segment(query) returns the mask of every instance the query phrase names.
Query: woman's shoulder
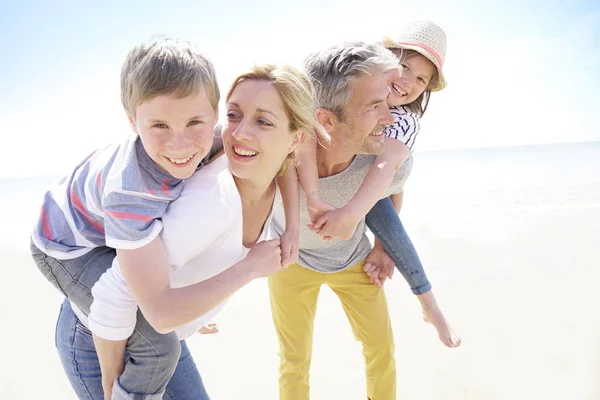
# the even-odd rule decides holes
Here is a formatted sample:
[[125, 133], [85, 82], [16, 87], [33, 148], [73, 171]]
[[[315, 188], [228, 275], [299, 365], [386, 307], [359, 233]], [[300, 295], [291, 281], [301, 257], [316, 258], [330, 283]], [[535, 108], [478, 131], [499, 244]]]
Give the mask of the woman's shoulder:
[[186, 180], [184, 188], [180, 197], [171, 203], [167, 211], [166, 218], [187, 218], [194, 219], [194, 216], [205, 218], [209, 218], [212, 216], [218, 216], [222, 217], [224, 213], [229, 213], [232, 208], [236, 208], [240, 203], [238, 191], [230, 171], [227, 158], [223, 155], [194, 173], [191, 177]]

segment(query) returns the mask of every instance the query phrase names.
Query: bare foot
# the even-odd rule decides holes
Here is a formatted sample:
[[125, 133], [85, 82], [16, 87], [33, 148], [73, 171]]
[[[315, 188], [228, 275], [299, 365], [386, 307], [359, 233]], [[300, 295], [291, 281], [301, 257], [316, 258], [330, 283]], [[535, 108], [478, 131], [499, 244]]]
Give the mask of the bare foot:
[[203, 334], [214, 334], [218, 332], [219, 331], [218, 327], [216, 323], [208, 323], [199, 329], [198, 333]]
[[448, 347], [453, 348], [460, 346], [461, 342], [461, 338], [456, 334], [446, 320], [440, 308], [436, 306], [432, 308], [423, 308], [423, 318], [425, 322], [432, 324], [435, 328], [442, 343]]

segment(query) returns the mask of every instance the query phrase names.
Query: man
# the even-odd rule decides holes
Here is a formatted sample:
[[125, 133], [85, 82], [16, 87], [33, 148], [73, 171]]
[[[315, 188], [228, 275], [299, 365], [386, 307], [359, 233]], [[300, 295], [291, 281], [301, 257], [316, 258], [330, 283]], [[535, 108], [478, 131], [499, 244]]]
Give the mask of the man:
[[[273, 319], [280, 344], [280, 400], [309, 399], [309, 377], [314, 319], [320, 286], [326, 283], [340, 299], [356, 337], [362, 344], [366, 365], [367, 395], [370, 400], [391, 400], [396, 398], [396, 375], [393, 337], [385, 295], [362, 270], [366, 263], [378, 267], [371, 278], [383, 280], [393, 269], [393, 263], [378, 242], [373, 251], [365, 233], [366, 228], [364, 218], [360, 222], [353, 236], [348, 240], [323, 241], [318, 234], [305, 227], [310, 223], [306, 203], [306, 196], [301, 189], [300, 202], [301, 227], [298, 263], [268, 278]], [[394, 121], [386, 103], [389, 92], [383, 73], [397, 66], [397, 60], [384, 47], [362, 43], [347, 43], [310, 56], [306, 62], [306, 70], [315, 87], [316, 117], [331, 136], [331, 143], [325, 148], [319, 147], [317, 154], [320, 194], [323, 200], [337, 207], [345, 205], [355, 194], [379, 153], [384, 149], [383, 128]], [[412, 164], [411, 158], [398, 170], [385, 197], [401, 191]], [[285, 218], [282, 212], [275, 215], [273, 226], [275, 233], [282, 235], [285, 225]]]

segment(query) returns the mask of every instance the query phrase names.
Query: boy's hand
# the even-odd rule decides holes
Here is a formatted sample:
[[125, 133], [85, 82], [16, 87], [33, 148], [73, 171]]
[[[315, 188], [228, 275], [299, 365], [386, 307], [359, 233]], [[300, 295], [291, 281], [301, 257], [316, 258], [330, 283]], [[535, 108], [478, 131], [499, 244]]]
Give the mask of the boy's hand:
[[282, 266], [288, 267], [291, 264], [297, 263], [298, 259], [299, 245], [299, 230], [286, 230], [280, 238], [281, 254], [281, 260]]
[[336, 237], [345, 240], [350, 239], [354, 234], [360, 219], [358, 219], [345, 208], [340, 208], [326, 213], [319, 217], [313, 225], [313, 230], [323, 238], [328, 236], [331, 237]]
[[203, 334], [213, 334], [218, 333], [219, 330], [217, 324], [212, 322], [205, 325], [198, 330], [198, 333]]

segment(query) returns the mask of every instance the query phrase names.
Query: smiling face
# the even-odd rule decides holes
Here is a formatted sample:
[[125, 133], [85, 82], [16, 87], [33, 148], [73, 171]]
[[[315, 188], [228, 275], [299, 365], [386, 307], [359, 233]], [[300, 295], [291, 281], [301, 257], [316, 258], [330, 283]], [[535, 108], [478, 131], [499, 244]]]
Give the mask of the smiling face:
[[409, 104], [416, 100], [427, 88], [433, 77], [436, 70], [434, 64], [425, 57], [418, 54], [404, 60], [401, 64], [399, 68], [386, 72], [386, 78], [390, 91], [390, 96], [388, 99], [388, 106], [392, 107]]
[[227, 101], [227, 119], [223, 126], [222, 134], [225, 152], [228, 158], [231, 170], [234, 176], [241, 179], [259, 179], [272, 180], [278, 172], [287, 156], [294, 150], [298, 140], [298, 135], [290, 130], [290, 121], [287, 115], [283, 101], [273, 83], [263, 80], [243, 80], [236, 85]]
[[170, 95], [160, 95], [146, 101], [137, 107], [135, 118], [129, 116], [132, 129], [139, 134], [145, 150], [158, 167], [172, 176], [179, 179], [185, 179], [191, 176], [210, 149], [213, 142], [213, 132], [217, 119], [217, 111], [213, 109], [205, 91], [202, 89], [196, 94], [181, 98]]
[[386, 82], [385, 75], [381, 72], [375, 72], [371, 74], [364, 74], [348, 83], [352, 93], [351, 100], [344, 109], [343, 116], [343, 121], [338, 121], [335, 128], [336, 133], [343, 142], [345, 149], [354, 154], [380, 154], [384, 149], [384, 142], [383, 129], [394, 121], [386, 102], [389, 92]]

